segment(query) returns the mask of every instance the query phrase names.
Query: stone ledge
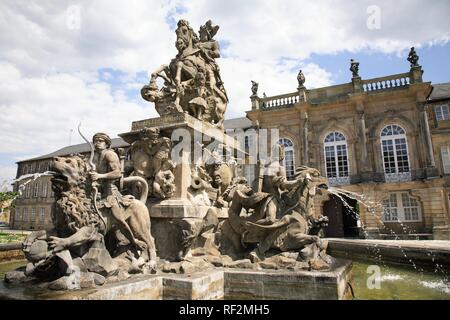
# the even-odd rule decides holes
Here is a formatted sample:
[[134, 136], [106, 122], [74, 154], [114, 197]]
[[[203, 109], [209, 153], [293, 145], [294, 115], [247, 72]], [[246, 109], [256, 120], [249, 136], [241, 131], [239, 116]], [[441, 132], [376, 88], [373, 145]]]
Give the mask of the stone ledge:
[[442, 265], [446, 269], [450, 270], [450, 241], [426, 240], [382, 240], [338, 239], [328, 239], [328, 249], [327, 253], [333, 256], [340, 256], [347, 259], [358, 259], [374, 261], [380, 261], [380, 255], [383, 261], [398, 264], [412, 266], [411, 259], [416, 265], [435, 270], [436, 264]]
[[144, 276], [133, 278], [119, 282], [105, 284], [104, 286], [93, 289], [60, 292], [48, 290], [32, 284], [6, 284], [0, 281], [0, 299], [27, 300], [107, 300], [171, 300], [176, 299], [199, 300], [230, 299], [279, 299], [283, 300], [318, 299], [345, 299], [349, 297], [348, 283], [352, 281], [352, 262], [340, 260], [334, 270], [329, 272], [309, 271], [287, 271], [282, 270], [268, 271], [253, 271], [241, 269], [231, 269], [221, 268], [190, 274], [163, 274]]

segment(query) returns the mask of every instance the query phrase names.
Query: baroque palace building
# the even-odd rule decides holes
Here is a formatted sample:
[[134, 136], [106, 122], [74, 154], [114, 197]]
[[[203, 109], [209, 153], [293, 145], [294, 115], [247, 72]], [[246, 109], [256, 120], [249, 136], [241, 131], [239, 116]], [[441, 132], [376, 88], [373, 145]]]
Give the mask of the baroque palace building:
[[[252, 88], [251, 107], [246, 118], [229, 119], [224, 122], [226, 130], [239, 129], [248, 130], [245, 139], [245, 147], [248, 152], [258, 139], [253, 133], [261, 129], [279, 129], [279, 142], [285, 146], [285, 165], [288, 178], [293, 177], [297, 166], [304, 165], [318, 168], [334, 188], [345, 190], [348, 196], [325, 193], [315, 201], [314, 208], [317, 215], [322, 214], [330, 217], [330, 223], [325, 235], [329, 237], [402, 238], [431, 239], [450, 239], [450, 84], [432, 84], [422, 80], [423, 71], [416, 61], [412, 61], [409, 72], [372, 79], [362, 79], [358, 73], [359, 64], [352, 60], [351, 69], [353, 75], [349, 83], [313, 89], [306, 89], [303, 73], [299, 73], [297, 90], [291, 93], [269, 97], [258, 97], [256, 82]], [[66, 147], [48, 155], [18, 162], [17, 178], [23, 177], [14, 186], [15, 191], [21, 190], [10, 221], [11, 229], [47, 229], [51, 227], [51, 213], [54, 200], [49, 176], [41, 176], [34, 180], [26, 176], [48, 170], [51, 159], [56, 156], [65, 156], [76, 153], [89, 153], [89, 146], [85, 144]], [[242, 167], [248, 180], [256, 187], [259, 169], [254, 165], [246, 165]], [[113, 139], [112, 148], [127, 148], [128, 144], [121, 139]], [[368, 206], [358, 205], [351, 193], [356, 193]]]
[[[422, 79], [423, 69], [414, 61], [409, 72], [371, 79], [362, 79], [358, 73], [359, 63], [352, 60], [351, 69], [353, 76], [350, 83], [308, 90], [304, 85], [304, 76], [299, 72], [299, 86], [296, 92], [275, 96], [260, 98], [253, 90], [251, 110], [247, 112], [247, 117], [261, 128], [279, 128], [280, 143], [286, 147], [285, 165], [288, 177], [294, 175], [296, 166], [303, 165], [318, 168], [324, 176], [328, 177], [331, 186], [345, 190], [349, 197], [326, 193], [315, 201], [315, 213], [329, 216], [330, 223], [325, 235], [329, 237], [357, 237], [435, 239], [450, 239], [449, 215], [450, 185], [450, 123], [449, 116], [450, 84], [432, 85]], [[360, 205], [353, 199], [352, 192], [369, 206]]]

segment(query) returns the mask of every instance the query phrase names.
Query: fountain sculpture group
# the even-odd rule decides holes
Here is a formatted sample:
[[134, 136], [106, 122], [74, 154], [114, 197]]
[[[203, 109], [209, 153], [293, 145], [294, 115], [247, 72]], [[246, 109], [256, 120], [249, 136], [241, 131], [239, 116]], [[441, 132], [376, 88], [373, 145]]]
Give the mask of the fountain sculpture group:
[[233, 156], [238, 148], [233, 138], [224, 133], [223, 122], [228, 99], [216, 60], [220, 57], [219, 44], [214, 38], [219, 28], [210, 21], [201, 26], [198, 36], [186, 20], [179, 20], [176, 32], [176, 47], [178, 52], [168, 65], [163, 65], [152, 73], [149, 84], [141, 89], [143, 99], [154, 102], [160, 117], [134, 122], [131, 131], [119, 135], [130, 144], [127, 155], [123, 150], [111, 150], [111, 138], [106, 134], [97, 132], [92, 139], [90, 156], [54, 157], [51, 167], [53, 174], [52, 185], [56, 200], [52, 218], [54, 230], [33, 232], [22, 244], [28, 263], [24, 270], [10, 272], [5, 278], [7, 282], [37, 282], [55, 290], [66, 290], [101, 286], [105, 283], [115, 283], [136, 275], [199, 272], [216, 268], [244, 268], [252, 270], [326, 271], [333, 268], [334, 259], [326, 254], [326, 244], [319, 236], [328, 221], [326, 217], [314, 217], [312, 209], [314, 195], [327, 187], [327, 182], [315, 168], [297, 167], [294, 181], [288, 181], [283, 166], [283, 147], [277, 144], [273, 148], [271, 158], [261, 164], [261, 185], [255, 191], [241, 174], [240, 167]]

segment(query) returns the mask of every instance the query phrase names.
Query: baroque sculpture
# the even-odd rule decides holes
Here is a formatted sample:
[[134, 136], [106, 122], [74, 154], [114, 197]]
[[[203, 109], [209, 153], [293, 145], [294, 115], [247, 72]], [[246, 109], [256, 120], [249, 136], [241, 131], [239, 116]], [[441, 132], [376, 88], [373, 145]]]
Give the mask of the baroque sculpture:
[[[147, 181], [139, 177], [123, 178], [119, 156], [110, 148], [111, 140], [105, 133], [98, 133], [93, 136], [91, 156], [89, 160], [77, 155], [70, 157], [54, 157], [50, 168], [54, 173], [52, 180], [52, 188], [55, 194], [56, 204], [53, 219], [54, 231], [37, 231], [28, 236], [23, 245], [25, 255], [29, 262], [25, 271], [25, 275], [45, 280], [50, 280], [49, 287], [56, 289], [80, 289], [80, 282], [85, 283], [90, 279], [98, 285], [103, 284], [107, 278], [115, 278], [124, 273], [142, 273], [151, 272], [156, 262], [155, 243], [150, 231], [151, 226], [149, 213], [145, 203], [148, 191]], [[143, 186], [139, 200], [130, 195], [122, 195], [115, 183], [121, 178], [125, 184], [138, 182]]]
[[300, 89], [304, 89], [305, 87], [304, 85], [306, 81], [306, 79], [302, 71], [303, 70], [299, 70], [299, 72], [297, 76], [298, 86], [299, 91]]
[[416, 52], [414, 47], [412, 47], [408, 55], [407, 61], [410, 62], [411, 69], [413, 67], [419, 67], [418, 60], [419, 62], [419, 57]]
[[[181, 112], [185, 112], [198, 119], [222, 128], [228, 99], [216, 60], [220, 55], [219, 42], [213, 39], [219, 28], [209, 20], [202, 26], [197, 34], [186, 20], [180, 20], [177, 25], [176, 33], [177, 39], [175, 45], [178, 52], [174, 59], [167, 65], [163, 65], [152, 73], [150, 83], [142, 88], [141, 94], [144, 99], [155, 103], [156, 110], [160, 115], [175, 114]], [[158, 88], [157, 78], [161, 78], [164, 83], [162, 88]]]
[[252, 80], [251, 82], [252, 84], [251, 88], [252, 94], [252, 96], [256, 96], [258, 95], [258, 91], [259, 83], [256, 82]]
[[[328, 217], [314, 217], [312, 207], [315, 196], [327, 189], [328, 181], [315, 169], [303, 166], [297, 168], [294, 181], [287, 180], [284, 164], [284, 147], [278, 144], [273, 147], [270, 162], [259, 161], [259, 185], [254, 189], [242, 174], [242, 169], [234, 155], [235, 150], [223, 140], [214, 148], [203, 144], [210, 139], [195, 141], [202, 149], [202, 156], [193, 163], [177, 163], [172, 157], [172, 151], [176, 146], [170, 137], [175, 127], [194, 130], [186, 120], [186, 113], [222, 133], [223, 120], [228, 100], [215, 59], [220, 57], [219, 44], [214, 38], [219, 28], [209, 20], [200, 28], [198, 37], [186, 20], [179, 20], [176, 31], [178, 54], [170, 63], [153, 72], [149, 84], [141, 89], [142, 98], [154, 103], [161, 117], [147, 124], [172, 117], [176, 121], [171, 128], [166, 120], [158, 126], [145, 125], [121, 135], [130, 145], [127, 154], [111, 149], [111, 139], [106, 133], [96, 133], [90, 143], [91, 151], [89, 158], [79, 155], [54, 158], [51, 166], [53, 171], [52, 186], [56, 199], [53, 217], [54, 230], [33, 232], [24, 242], [23, 247], [28, 263], [23, 273], [27, 279], [38, 279], [48, 283], [48, 288], [61, 290], [91, 287], [128, 278], [132, 274], [172, 272], [183, 273], [218, 267], [232, 268], [310, 270], [330, 270], [334, 261], [326, 252], [327, 244], [319, 238], [321, 230], [328, 225]], [[358, 77], [358, 63], [352, 60], [351, 71]], [[303, 87], [305, 79], [301, 69], [298, 75], [299, 87]], [[252, 95], [257, 97], [258, 83], [252, 81]], [[157, 84], [158, 77], [165, 83], [161, 89]], [[158, 211], [154, 219], [151, 225], [150, 216]], [[167, 249], [174, 245], [176, 254]]]
[[352, 71], [352, 76], [355, 77], [359, 77], [359, 62], [355, 61], [357, 60], [351, 59], [350, 68], [351, 73]]

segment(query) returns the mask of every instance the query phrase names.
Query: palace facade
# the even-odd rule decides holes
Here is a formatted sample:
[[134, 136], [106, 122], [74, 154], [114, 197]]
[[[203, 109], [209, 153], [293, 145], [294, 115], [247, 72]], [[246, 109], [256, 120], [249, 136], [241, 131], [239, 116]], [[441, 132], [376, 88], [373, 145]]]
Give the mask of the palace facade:
[[[450, 84], [432, 84], [422, 80], [423, 69], [414, 64], [408, 72], [372, 79], [361, 79], [356, 69], [349, 83], [313, 89], [308, 89], [304, 86], [305, 78], [299, 75], [299, 86], [295, 92], [269, 97], [259, 97], [254, 87], [250, 107], [246, 118], [229, 119], [225, 121], [225, 129], [250, 129], [253, 133], [259, 129], [279, 129], [279, 142], [285, 146], [285, 165], [288, 177], [293, 178], [297, 166], [304, 165], [318, 168], [324, 176], [328, 177], [333, 193], [325, 193], [315, 201], [315, 213], [329, 216], [330, 224], [326, 232], [327, 237], [402, 238], [425, 239], [450, 239]], [[15, 191], [22, 190], [11, 216], [10, 227], [16, 229], [47, 229], [51, 227], [51, 215], [54, 199], [49, 176], [42, 176], [35, 179], [28, 178], [20, 180], [14, 187]], [[18, 162], [17, 178], [47, 171], [51, 160], [55, 156], [65, 156], [76, 153], [89, 153], [89, 147], [86, 143], [64, 148], [44, 156]], [[259, 169], [256, 165], [245, 165], [242, 170], [248, 180], [256, 187]], [[248, 151], [258, 139], [252, 133], [245, 136], [245, 147]], [[128, 144], [119, 138], [113, 140], [112, 148], [127, 148]], [[360, 204], [352, 198], [360, 198], [367, 206]]]
[[[422, 79], [423, 70], [419, 65], [413, 65], [409, 72], [371, 79], [362, 79], [355, 71], [350, 83], [308, 90], [303, 85], [305, 77], [299, 77], [299, 88], [294, 92], [276, 96], [260, 98], [256, 93], [251, 96], [252, 107], [246, 116], [260, 128], [279, 129], [279, 142], [285, 146], [286, 153], [285, 164], [288, 177], [294, 177], [296, 166], [303, 165], [318, 168], [324, 176], [328, 177], [333, 193], [326, 193], [315, 201], [315, 213], [329, 216], [330, 224], [326, 232], [327, 237], [343, 237], [437, 239], [450, 239], [449, 219], [450, 179], [450, 127], [449, 112], [450, 84], [432, 85]], [[361, 204], [351, 198], [362, 199], [367, 206]]]

